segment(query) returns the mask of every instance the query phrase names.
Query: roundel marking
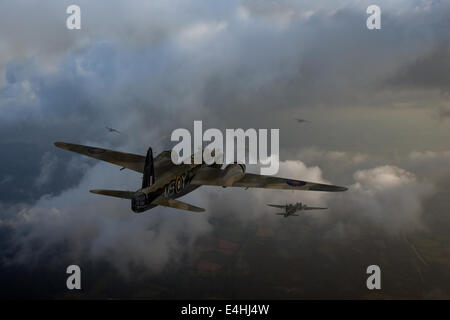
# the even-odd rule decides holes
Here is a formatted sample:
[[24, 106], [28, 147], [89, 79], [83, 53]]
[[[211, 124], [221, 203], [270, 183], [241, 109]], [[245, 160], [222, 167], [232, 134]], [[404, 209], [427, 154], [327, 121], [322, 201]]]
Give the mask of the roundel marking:
[[178, 193], [182, 191], [183, 187], [183, 181], [181, 177], [182, 176], [178, 176], [175, 181], [175, 189], [176, 193]]
[[307, 183], [303, 181], [291, 180], [287, 180], [286, 183], [291, 186], [298, 187], [303, 186]]
[[106, 150], [99, 148], [89, 148], [88, 151], [89, 153], [94, 154], [100, 154], [105, 152]]

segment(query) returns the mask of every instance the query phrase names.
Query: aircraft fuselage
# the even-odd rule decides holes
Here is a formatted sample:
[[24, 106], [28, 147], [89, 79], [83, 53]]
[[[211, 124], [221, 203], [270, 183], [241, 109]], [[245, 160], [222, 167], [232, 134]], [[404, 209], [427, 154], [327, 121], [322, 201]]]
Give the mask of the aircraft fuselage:
[[[190, 184], [190, 182], [200, 168], [208, 165], [202, 164], [188, 169], [183, 172], [174, 173], [166, 176], [163, 179], [166, 183], [161, 184], [155, 189], [149, 192], [147, 187], [137, 190], [136, 196], [132, 200], [132, 210], [135, 212], [144, 212], [157, 206], [150, 202], [161, 196], [171, 199], [176, 199], [185, 195], [197, 189], [201, 185], [196, 185]], [[222, 165], [213, 164], [208, 167], [213, 167], [220, 168]], [[156, 181], [161, 181], [158, 176], [158, 172], [155, 172]]]

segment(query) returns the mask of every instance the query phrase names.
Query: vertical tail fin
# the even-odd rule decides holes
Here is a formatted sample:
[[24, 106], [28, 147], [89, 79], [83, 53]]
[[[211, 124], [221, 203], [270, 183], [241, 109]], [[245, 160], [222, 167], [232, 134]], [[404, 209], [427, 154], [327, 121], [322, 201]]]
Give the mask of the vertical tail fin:
[[145, 188], [150, 186], [154, 184], [155, 182], [154, 168], [153, 161], [153, 155], [151, 146], [148, 150], [145, 162], [144, 170], [143, 175], [142, 188]]

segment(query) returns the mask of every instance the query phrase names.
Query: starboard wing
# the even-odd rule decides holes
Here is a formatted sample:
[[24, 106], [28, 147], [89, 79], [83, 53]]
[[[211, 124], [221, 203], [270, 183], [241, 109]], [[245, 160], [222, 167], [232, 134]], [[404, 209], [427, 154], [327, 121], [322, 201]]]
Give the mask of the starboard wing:
[[298, 190], [321, 191], [334, 192], [347, 191], [346, 187], [325, 184], [292, 179], [281, 178], [277, 177], [246, 173], [239, 180], [235, 181], [230, 185], [224, 185], [223, 176], [223, 170], [217, 168], [207, 167], [199, 170], [190, 183], [198, 185], [224, 186], [252, 188], [282, 189], [291, 190]]

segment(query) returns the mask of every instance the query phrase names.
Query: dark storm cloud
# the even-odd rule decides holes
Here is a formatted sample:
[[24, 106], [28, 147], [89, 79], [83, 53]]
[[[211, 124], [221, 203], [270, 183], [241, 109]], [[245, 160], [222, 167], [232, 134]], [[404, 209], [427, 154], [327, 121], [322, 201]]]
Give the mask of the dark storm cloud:
[[448, 91], [450, 87], [450, 77], [449, 73], [450, 69], [450, 49], [448, 42], [440, 47], [439, 47], [430, 53], [422, 57], [401, 68], [395, 76], [389, 83], [401, 86], [425, 89], [437, 89], [448, 95]]
[[[39, 77], [41, 55], [34, 55], [34, 82], [29, 73], [24, 79], [24, 67], [11, 63], [6, 69], [6, 96], [20, 96], [24, 105], [34, 106], [37, 100], [40, 122], [50, 116], [55, 122], [73, 119], [86, 136], [100, 133], [92, 129], [92, 120], [116, 123], [118, 118], [126, 123], [133, 115], [140, 123], [135, 132], [155, 121], [165, 121], [162, 112], [175, 113], [189, 108], [189, 116], [184, 118], [183, 124], [190, 125], [195, 118], [207, 119], [212, 126], [261, 126], [269, 122], [284, 122], [282, 109], [292, 110], [303, 107], [386, 103], [392, 96], [377, 89], [376, 84], [402, 63], [415, 59], [429, 49], [422, 48], [425, 41], [433, 45], [433, 39], [442, 38], [441, 31], [425, 23], [436, 12], [447, 11], [444, 4], [429, 6], [422, 3], [399, 3], [398, 8], [406, 7], [406, 13], [400, 14], [389, 4], [383, 12], [383, 21], [386, 32], [369, 32], [364, 26], [365, 14], [363, 5], [321, 2], [306, 10], [306, 4], [286, 1], [274, 7], [268, 2], [229, 3], [219, 8], [212, 6], [177, 16], [176, 28], [168, 23], [173, 15], [169, 9], [165, 12], [167, 20], [153, 19], [165, 35], [157, 41], [134, 34], [139, 30], [135, 28], [128, 39], [140, 39], [140, 46], [132, 45], [115, 32], [125, 20], [113, 25], [110, 18], [117, 14], [114, 10], [108, 15], [100, 15], [100, 8], [86, 4], [84, 10], [96, 13], [97, 20], [90, 20], [86, 28], [108, 40], [102, 44], [94, 37], [89, 42], [83, 41], [84, 32], [70, 38], [75, 43], [86, 43], [76, 52], [66, 53], [56, 74], [44, 75], [44, 82]], [[5, 117], [17, 116], [18, 108], [9, 107], [5, 101]], [[155, 14], [151, 7], [140, 8], [151, 17]], [[137, 15], [138, 2], [126, 9]], [[164, 125], [172, 128], [180, 125], [166, 121]], [[261, 116], [253, 117], [254, 108], [258, 108]], [[443, 14], [432, 17], [438, 24]], [[35, 111], [26, 108], [27, 118]], [[110, 8], [119, 8], [119, 4], [113, 3]], [[134, 107], [132, 113], [127, 112], [130, 105]], [[138, 15], [139, 22], [144, 16]]]
[[[407, 107], [399, 117], [413, 118], [407, 108], [417, 100], [407, 86], [446, 88], [447, 77], [439, 68], [439, 61], [446, 68], [445, 51], [432, 62], [433, 50], [446, 47], [449, 33], [437, 26], [446, 26], [449, 8], [445, 3], [416, 1], [382, 2], [382, 30], [373, 32], [365, 28], [366, 5], [360, 2], [321, 1], [313, 3], [282, 1], [279, 5], [269, 1], [196, 2], [108, 2], [105, 6], [91, 2], [79, 2], [84, 18], [81, 31], [69, 32], [64, 29], [65, 7], [45, 2], [40, 8], [33, 8], [14, 38], [3, 30], [1, 41], [7, 44], [0, 62], [4, 76], [0, 99], [0, 147], [10, 155], [1, 158], [0, 197], [2, 208], [1, 226], [8, 236], [5, 265], [26, 264], [62, 251], [61, 260], [106, 261], [126, 275], [130, 275], [130, 265], [142, 267], [149, 272], [159, 272], [167, 263], [181, 260], [184, 254], [194, 250], [198, 239], [213, 230], [211, 220], [215, 216], [232, 218], [242, 224], [251, 223], [269, 214], [263, 203], [268, 200], [276, 202], [298, 201], [298, 194], [202, 188], [185, 199], [197, 205], [208, 205], [208, 215], [192, 216], [157, 207], [147, 215], [131, 215], [128, 202], [90, 195], [87, 190], [95, 188], [136, 189], [140, 182], [140, 176], [104, 163], [99, 164], [54, 148], [52, 143], [56, 140], [95, 145], [143, 154], [150, 144], [159, 152], [168, 142], [153, 143], [179, 126], [191, 129], [193, 120], [203, 120], [205, 127], [282, 128], [282, 159], [306, 159], [286, 163], [287, 168], [279, 174], [314, 181], [327, 180], [352, 186], [350, 192], [335, 198], [313, 193], [301, 195], [301, 200], [315, 205], [329, 204], [333, 209], [317, 222], [330, 236], [356, 234], [362, 237], [361, 226], [393, 232], [409, 232], [422, 226], [422, 202], [431, 192], [433, 182], [423, 183], [416, 174], [422, 169], [435, 167], [427, 159], [395, 162], [385, 145], [397, 140], [385, 134], [390, 115], [379, 115], [368, 127], [366, 115], [371, 109], [389, 108], [398, 102]], [[319, 109], [319, 114], [309, 126], [299, 128], [289, 124], [295, 113], [303, 113]], [[19, 8], [12, 2], [5, 4], [4, 22], [13, 28]], [[361, 150], [346, 151], [352, 147], [358, 150], [365, 131], [378, 143]], [[393, 77], [406, 88], [392, 90], [386, 87]], [[105, 130], [106, 125], [122, 131], [122, 135], [112, 135]], [[299, 152], [300, 141], [313, 147]], [[402, 123], [394, 123], [395, 132], [402, 132]], [[272, 217], [274, 227], [280, 227], [281, 222]], [[422, 83], [419, 76], [425, 68], [426, 72]], [[397, 143], [413, 140], [408, 136]], [[428, 72], [428, 66], [438, 73]]]
[[[245, 191], [236, 189], [222, 191], [218, 188], [204, 187], [184, 200], [207, 207], [209, 213], [194, 215], [162, 208], [158, 208], [145, 215], [130, 215], [128, 201], [100, 198], [86, 193], [90, 186], [107, 187], [118, 186], [122, 189], [132, 188], [138, 180], [138, 175], [116, 175], [114, 168], [105, 168], [100, 164], [90, 169], [77, 188], [69, 189], [58, 196], [44, 197], [32, 206], [26, 205], [16, 205], [5, 210], [0, 225], [6, 234], [12, 232], [6, 247], [7, 253], [1, 262], [7, 266], [26, 263], [34, 267], [41, 259], [57, 251], [59, 259], [84, 263], [101, 259], [106, 260], [125, 276], [129, 276], [132, 268], [145, 267], [144, 274], [159, 271], [168, 263], [178, 261], [194, 250], [198, 238], [212, 231], [210, 219], [215, 218], [233, 219], [245, 226], [254, 223], [263, 217], [269, 217], [272, 221], [272, 228], [281, 228], [280, 221], [266, 208], [265, 203], [282, 203], [299, 201], [298, 194], [287, 192], [274, 193], [270, 190]], [[307, 192], [301, 195], [301, 200], [310, 205], [330, 205], [329, 212], [312, 216], [322, 227], [333, 229], [335, 225], [347, 226], [335, 236], [346, 237], [349, 228], [357, 229], [368, 224], [389, 233], [408, 232], [422, 228], [422, 211], [421, 200], [432, 191], [431, 185], [419, 183], [414, 175], [394, 166], [385, 166], [355, 172], [349, 193], [341, 195], [328, 195], [321, 193]], [[320, 168], [306, 166], [298, 161], [282, 162], [280, 175], [324, 182]]]
[[441, 108], [438, 113], [440, 117], [445, 119], [446, 118], [450, 118], [450, 109], [448, 108]]
[[[129, 201], [110, 201], [90, 195], [87, 191], [93, 183], [100, 187], [116, 186], [122, 189], [132, 188], [141, 179], [130, 173], [118, 176], [111, 174], [115, 168], [106, 169], [98, 165], [91, 169], [76, 188], [67, 190], [60, 195], [43, 197], [34, 205], [20, 204], [4, 208], [0, 225], [2, 231], [11, 235], [3, 248], [2, 264], [6, 266], [26, 264], [37, 269], [43, 257], [50, 257], [58, 251], [57, 258], [50, 259], [49, 264], [59, 261], [76, 261], [83, 263], [99, 260], [106, 261], [118, 269], [123, 276], [128, 276], [131, 268], [145, 268], [146, 273], [160, 271], [167, 262], [176, 262], [192, 247], [196, 238], [208, 231], [210, 227], [204, 216], [181, 215], [167, 210], [156, 209], [151, 215], [131, 215]], [[103, 203], [102, 210], [98, 210], [99, 203]]]

